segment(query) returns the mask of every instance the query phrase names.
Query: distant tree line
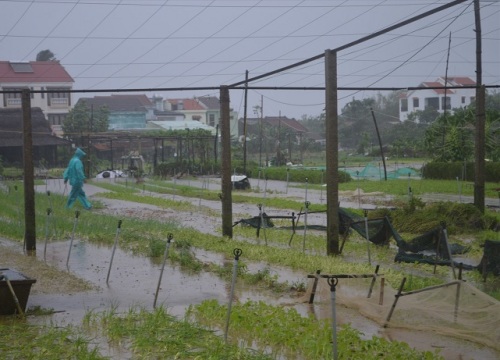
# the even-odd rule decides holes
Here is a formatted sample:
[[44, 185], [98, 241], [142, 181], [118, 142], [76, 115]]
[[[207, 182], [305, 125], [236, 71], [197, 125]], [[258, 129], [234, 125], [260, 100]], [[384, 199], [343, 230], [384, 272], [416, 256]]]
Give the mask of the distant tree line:
[[[379, 93], [376, 97], [359, 100], [354, 99], [345, 105], [339, 115], [339, 143], [342, 148], [353, 154], [376, 156], [380, 155], [379, 146], [372, 114], [372, 110], [377, 122], [386, 156], [429, 157], [438, 161], [468, 161], [474, 158], [475, 103], [467, 108], [454, 109], [446, 114], [441, 114], [432, 108], [411, 113], [406, 121], [399, 121], [399, 92], [395, 91], [385, 96]], [[493, 161], [500, 161], [500, 92], [495, 91], [487, 94], [486, 101], [486, 158]], [[300, 121], [312, 132], [325, 132], [325, 113], [317, 117], [303, 117]]]

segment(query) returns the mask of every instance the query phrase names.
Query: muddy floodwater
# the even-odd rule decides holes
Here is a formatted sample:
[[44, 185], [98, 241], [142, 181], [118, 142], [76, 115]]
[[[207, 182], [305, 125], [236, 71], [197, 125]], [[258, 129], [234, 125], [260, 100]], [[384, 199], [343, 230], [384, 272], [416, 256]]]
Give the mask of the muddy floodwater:
[[[85, 291], [44, 291], [42, 282], [34, 283], [27, 307], [51, 308], [56, 312], [50, 316], [28, 317], [31, 323], [79, 324], [87, 311], [100, 311], [114, 308], [122, 312], [134, 306], [152, 309], [157, 294], [157, 305], [167, 308], [171, 314], [182, 317], [187, 307], [213, 298], [223, 304], [229, 302], [230, 282], [222, 279], [209, 272], [189, 273], [166, 261], [159, 290], [157, 291], [162, 265], [162, 259], [152, 259], [134, 255], [117, 248], [110, 268], [112, 248], [108, 246], [100, 246], [78, 239], [74, 239], [69, 260], [66, 268], [70, 241], [48, 242], [45, 262], [42, 250], [37, 253], [38, 262], [52, 266], [60, 270], [57, 276], [62, 278], [70, 275], [86, 280], [92, 289]], [[337, 324], [349, 324], [363, 333], [365, 338], [379, 336], [391, 340], [404, 341], [416, 349], [433, 351], [440, 348], [440, 354], [447, 359], [488, 360], [500, 360], [500, 353], [493, 349], [470, 342], [429, 332], [385, 327], [363, 316], [354, 309], [338, 304], [336, 308]], [[318, 294], [314, 304], [309, 304], [302, 298], [274, 294], [269, 291], [244, 286], [241, 282], [236, 281], [235, 300], [242, 302], [249, 300], [265, 302], [295, 309], [304, 315], [312, 314], [318, 318], [331, 319], [332, 304], [328, 294]], [[148, 218], [152, 213], [172, 217], [184, 226], [201, 227], [200, 231], [216, 233], [221, 221], [205, 215], [188, 212], [173, 212], [152, 206], [100, 198], [107, 213], [126, 216], [141, 214]], [[282, 282], [309, 282], [306, 274], [271, 266], [270, 271]], [[221, 264], [226, 261], [221, 255], [195, 249], [195, 256], [203, 262]], [[235, 204], [233, 210], [239, 214], [255, 215], [257, 211], [254, 206]], [[0, 238], [0, 245], [23, 256], [19, 249], [19, 245]], [[59, 182], [37, 187], [39, 191], [63, 191]], [[268, 264], [245, 262], [249, 271], [253, 273], [268, 266]], [[191, 199], [192, 203], [218, 209], [221, 203]], [[100, 189], [87, 185], [86, 192], [97, 200]], [[286, 189], [288, 197], [300, 197], [304, 190]], [[309, 191], [310, 199], [321, 199], [324, 193]], [[341, 284], [339, 291], [350, 292], [349, 283]], [[36, 278], [36, 271], [31, 264], [25, 268], [32, 271], [30, 275]], [[281, 190], [284, 194], [283, 184], [272, 185]]]

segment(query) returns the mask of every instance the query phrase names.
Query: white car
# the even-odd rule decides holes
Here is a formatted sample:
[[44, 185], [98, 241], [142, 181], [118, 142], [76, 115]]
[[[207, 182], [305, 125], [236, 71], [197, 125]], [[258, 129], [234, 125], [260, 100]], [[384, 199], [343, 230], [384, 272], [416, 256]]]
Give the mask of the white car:
[[251, 187], [248, 177], [244, 175], [235, 175], [231, 176], [231, 181], [234, 189], [239, 189], [243, 190], [250, 189]]
[[96, 178], [101, 179], [106, 178], [110, 178], [127, 177], [127, 176], [123, 171], [119, 170], [106, 170], [99, 172], [96, 176]]

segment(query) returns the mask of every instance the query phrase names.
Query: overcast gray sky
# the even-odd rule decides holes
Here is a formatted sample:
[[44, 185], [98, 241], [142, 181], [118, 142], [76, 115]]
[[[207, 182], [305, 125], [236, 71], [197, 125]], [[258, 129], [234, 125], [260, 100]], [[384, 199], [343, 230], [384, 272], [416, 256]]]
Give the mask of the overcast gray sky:
[[[75, 80], [74, 89], [122, 89], [191, 87], [195, 86], [214, 87], [244, 80], [246, 71], [253, 77], [323, 53], [409, 18], [451, 2], [440, 0], [159, 0], [0, 0], [0, 60], [19, 61], [35, 60], [38, 51], [50, 49]], [[475, 77], [476, 62], [473, 0], [464, 3], [364, 43], [340, 52], [338, 56], [338, 83], [339, 87], [356, 86], [409, 87], [445, 75], [449, 38], [451, 33], [448, 75]], [[263, 95], [264, 115], [296, 117], [320, 115], [324, 107], [324, 91], [286, 91], [250, 90], [248, 96], [248, 117], [254, 117], [252, 106], [259, 105]], [[500, 1], [481, 1], [481, 12], [483, 43], [483, 84], [500, 85]], [[250, 84], [262, 86], [324, 86], [324, 63], [322, 59]], [[218, 91], [154, 92], [168, 98], [219, 95]], [[375, 95], [373, 91], [354, 92], [340, 91], [338, 104], [342, 106], [354, 97], [358, 99]], [[243, 91], [231, 90], [231, 107], [243, 115]]]

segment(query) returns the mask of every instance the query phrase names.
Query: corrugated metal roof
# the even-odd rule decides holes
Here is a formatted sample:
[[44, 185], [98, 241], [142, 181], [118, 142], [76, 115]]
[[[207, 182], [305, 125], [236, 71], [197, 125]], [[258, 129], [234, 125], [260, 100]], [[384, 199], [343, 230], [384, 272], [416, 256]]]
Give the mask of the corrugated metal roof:
[[202, 129], [211, 131], [213, 135], [216, 133], [216, 129], [214, 127], [201, 123], [197, 121], [150, 121], [147, 123], [156, 126], [154, 127], [160, 128], [166, 130], [183, 130], [190, 129], [188, 130]]

